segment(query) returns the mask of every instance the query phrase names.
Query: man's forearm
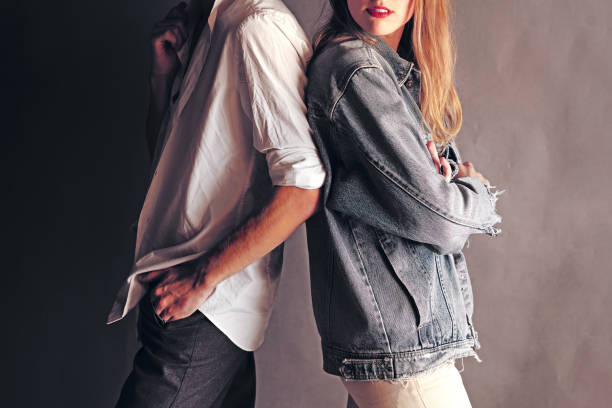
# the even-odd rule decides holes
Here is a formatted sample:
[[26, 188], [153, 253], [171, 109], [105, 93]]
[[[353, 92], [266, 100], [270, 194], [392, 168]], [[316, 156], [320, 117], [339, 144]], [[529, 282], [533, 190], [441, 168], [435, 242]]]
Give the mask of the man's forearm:
[[272, 200], [264, 207], [260, 213], [252, 217], [240, 228], [233, 233], [214, 250], [206, 256], [206, 261], [202, 268], [199, 282], [213, 287], [223, 280], [236, 273], [271, 251], [283, 242], [307, 219], [315, 212], [319, 197], [319, 189], [309, 190], [293, 187], [277, 187]]
[[169, 104], [171, 88], [172, 86], [172, 76], [166, 75], [152, 75], [150, 78], [151, 94], [146, 126], [146, 138], [150, 156], [153, 157], [161, 124]]

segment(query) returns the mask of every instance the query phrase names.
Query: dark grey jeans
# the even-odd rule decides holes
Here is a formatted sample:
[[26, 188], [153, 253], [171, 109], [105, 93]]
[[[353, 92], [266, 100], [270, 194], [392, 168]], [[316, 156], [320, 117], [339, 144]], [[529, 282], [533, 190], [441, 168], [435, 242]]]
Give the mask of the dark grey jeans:
[[141, 347], [135, 357], [133, 369], [124, 385], [116, 407], [143, 408], [181, 408], [254, 407], [255, 395], [255, 369], [253, 353], [242, 350], [235, 345], [199, 311], [184, 319], [164, 324], [154, 312], [148, 295], [144, 295], [139, 306], [138, 330]]

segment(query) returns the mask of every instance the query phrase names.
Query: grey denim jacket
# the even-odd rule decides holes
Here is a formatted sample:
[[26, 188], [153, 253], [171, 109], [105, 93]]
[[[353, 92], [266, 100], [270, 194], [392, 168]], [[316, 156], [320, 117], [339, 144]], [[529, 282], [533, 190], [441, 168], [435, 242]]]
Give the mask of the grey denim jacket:
[[[474, 354], [479, 345], [472, 323], [472, 290], [464, 256], [461, 251], [470, 234], [484, 233], [494, 236], [500, 232], [494, 225], [501, 220], [495, 209], [496, 195], [477, 178], [466, 177], [447, 182], [435, 169], [426, 146], [430, 133], [423, 125], [420, 109], [414, 99], [420, 87], [419, 73], [412, 63], [403, 59], [382, 40], [372, 44], [354, 39], [331, 44], [315, 55], [309, 66], [306, 98], [309, 123], [327, 173], [320, 210], [307, 221], [313, 308], [322, 343], [325, 372], [351, 380], [366, 380], [407, 378], [432, 369], [448, 361]], [[452, 143], [444, 152], [449, 159], [461, 162], [456, 146]]]

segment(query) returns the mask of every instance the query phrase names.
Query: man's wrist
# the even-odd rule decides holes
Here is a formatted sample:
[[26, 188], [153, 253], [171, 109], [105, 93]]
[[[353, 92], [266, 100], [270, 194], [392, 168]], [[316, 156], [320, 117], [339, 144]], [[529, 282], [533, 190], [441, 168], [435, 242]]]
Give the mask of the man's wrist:
[[197, 276], [196, 281], [196, 285], [201, 288], [214, 288], [218, 283], [214, 278], [210, 267], [211, 263], [211, 259], [205, 256], [201, 261], [197, 263], [196, 270]]

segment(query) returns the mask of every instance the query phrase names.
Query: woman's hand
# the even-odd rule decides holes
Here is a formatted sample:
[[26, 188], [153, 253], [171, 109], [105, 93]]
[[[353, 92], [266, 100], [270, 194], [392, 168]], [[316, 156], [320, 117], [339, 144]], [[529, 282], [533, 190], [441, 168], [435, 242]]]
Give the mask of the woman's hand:
[[445, 178], [447, 182], [451, 182], [452, 172], [451, 167], [447, 160], [443, 157], [440, 158], [436, 149], [435, 143], [432, 141], [428, 141], [426, 145], [429, 152], [432, 158], [436, 171], [437, 172], [442, 174]]
[[165, 18], [154, 25], [152, 36], [152, 76], [174, 76], [181, 63], [178, 58], [177, 51], [182, 47], [188, 36], [187, 26], [188, 20], [186, 9], [187, 4], [182, 2], [171, 9]]
[[474, 177], [479, 179], [485, 184], [490, 186], [489, 180], [485, 178], [482, 174], [477, 171], [470, 162], [464, 162], [459, 164], [458, 163], [459, 170], [456, 176], [457, 178], [462, 177]]
[[[445, 178], [447, 182], [451, 182], [452, 170], [448, 161], [443, 157], [439, 157], [435, 145], [434, 141], [427, 141], [427, 148], [432, 158], [436, 171], [441, 173]], [[473, 177], [477, 178], [487, 185], [490, 185], [489, 181], [482, 174], [478, 172], [470, 162], [465, 162], [461, 163], [458, 163], [458, 172], [454, 178], [469, 177]]]

